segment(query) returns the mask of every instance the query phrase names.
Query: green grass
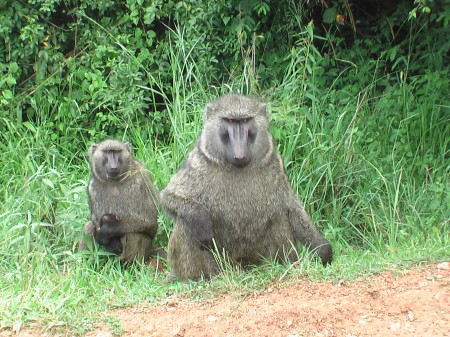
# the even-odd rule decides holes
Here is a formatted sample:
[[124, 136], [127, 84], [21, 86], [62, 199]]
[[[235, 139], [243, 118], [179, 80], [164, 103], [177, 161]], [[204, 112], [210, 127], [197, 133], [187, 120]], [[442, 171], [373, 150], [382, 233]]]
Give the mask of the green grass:
[[[365, 70], [362, 66], [357, 75], [342, 72], [332, 81], [321, 70], [320, 60], [309, 39], [305, 38], [292, 56], [291, 64], [279, 86], [258, 93], [267, 98], [271, 112], [271, 127], [293, 186], [321, 231], [333, 245], [336, 260], [326, 269], [304, 250], [299, 251], [299, 262], [283, 266], [270, 261], [246, 271], [229, 265], [225, 259], [220, 259], [223, 272], [209, 281], [162, 284], [167, 270], [157, 271], [139, 262], [125, 268], [113, 257], [99, 250], [94, 253], [78, 253], [77, 246], [83, 225], [89, 214], [86, 191], [89, 172], [86, 154], [89, 141], [80, 136], [85, 130], [65, 120], [64, 139], [55, 139], [50, 111], [56, 108], [42, 98], [36, 105], [39, 122], [16, 125], [6, 118], [0, 146], [1, 181], [0, 208], [0, 329], [17, 331], [26, 326], [82, 334], [96, 325], [100, 315], [115, 307], [144, 303], [154, 305], [165, 302], [167, 294], [177, 294], [200, 300], [226, 293], [239, 295], [261, 290], [276, 283], [289, 284], [303, 279], [335, 281], [370, 275], [386, 269], [404, 268], [450, 258], [449, 223], [450, 211], [449, 170], [449, 142], [450, 136], [449, 103], [442, 77], [432, 75], [412, 77], [408, 83], [392, 80], [382, 89], [378, 83], [387, 79], [377, 73], [375, 64]], [[180, 32], [175, 33], [177, 39], [171, 47], [172, 91], [164, 103], [171, 132], [164, 141], [152, 137], [148, 125], [118, 118], [118, 138], [128, 139], [135, 148], [135, 156], [145, 164], [159, 190], [166, 185], [192, 147], [201, 128], [204, 104], [219, 94], [233, 89], [242, 92], [256, 92], [256, 79], [247, 74], [230, 80], [219, 89], [208, 87], [209, 77], [201, 71], [201, 64], [193, 64]], [[157, 241], [165, 247], [171, 231], [171, 222], [161, 213]], [[123, 328], [115, 318], [107, 314], [101, 316], [115, 333], [120, 334]], [[351, 80], [358, 77], [349, 87], [342, 84]]]

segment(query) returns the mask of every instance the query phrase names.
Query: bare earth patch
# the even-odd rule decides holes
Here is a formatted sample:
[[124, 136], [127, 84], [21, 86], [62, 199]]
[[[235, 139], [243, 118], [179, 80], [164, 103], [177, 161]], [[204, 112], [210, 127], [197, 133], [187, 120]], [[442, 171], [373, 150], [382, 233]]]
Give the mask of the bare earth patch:
[[[223, 296], [210, 300], [196, 303], [188, 299], [170, 298], [166, 305], [154, 307], [136, 306], [115, 310], [109, 313], [119, 318], [126, 332], [121, 336], [268, 336], [346, 336], [450, 336], [450, 270], [449, 261], [405, 271], [387, 272], [364, 279], [336, 284], [321, 282], [311, 283], [306, 280], [294, 285], [286, 286], [275, 286], [257, 294], [240, 299], [229, 296]], [[103, 323], [98, 329], [86, 335], [92, 337], [101, 337], [114, 336]], [[31, 331], [23, 331], [19, 336], [30, 336]]]

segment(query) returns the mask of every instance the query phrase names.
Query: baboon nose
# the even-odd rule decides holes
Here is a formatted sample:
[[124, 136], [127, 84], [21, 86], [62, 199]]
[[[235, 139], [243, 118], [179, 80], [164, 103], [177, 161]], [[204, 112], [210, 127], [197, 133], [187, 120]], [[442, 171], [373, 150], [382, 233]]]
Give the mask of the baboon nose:
[[120, 173], [120, 172], [119, 168], [112, 168], [112, 167], [107, 170], [107, 175], [112, 178], [116, 178]]
[[235, 157], [234, 156], [233, 165], [239, 168], [242, 168], [248, 165], [250, 162], [246, 156], [241, 156], [243, 157]]

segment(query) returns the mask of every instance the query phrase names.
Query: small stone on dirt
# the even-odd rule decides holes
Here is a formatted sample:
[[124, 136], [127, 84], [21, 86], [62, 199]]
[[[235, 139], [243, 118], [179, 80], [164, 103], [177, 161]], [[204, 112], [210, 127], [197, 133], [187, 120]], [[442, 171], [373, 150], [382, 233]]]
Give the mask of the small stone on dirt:
[[185, 332], [185, 329], [184, 329], [180, 327], [177, 328], [172, 331], [172, 335], [176, 337], [183, 337]]
[[107, 332], [105, 332], [101, 331], [97, 333], [96, 337], [111, 337], [111, 333]]
[[213, 322], [217, 320], [217, 317], [212, 315], [208, 316], [205, 320], [209, 322]]
[[401, 325], [399, 324], [401, 323], [396, 322], [398, 323], [393, 323], [390, 325], [390, 329], [393, 331], [395, 331], [399, 330]]
[[440, 269], [449, 270], [450, 268], [450, 263], [448, 262], [442, 262], [438, 264], [437, 263], [437, 268]]

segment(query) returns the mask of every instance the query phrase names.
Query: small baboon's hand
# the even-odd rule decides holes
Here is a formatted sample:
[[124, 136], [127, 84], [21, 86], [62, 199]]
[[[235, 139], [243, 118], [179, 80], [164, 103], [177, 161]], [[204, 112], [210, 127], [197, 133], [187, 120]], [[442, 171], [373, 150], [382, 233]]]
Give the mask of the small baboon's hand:
[[97, 221], [92, 221], [94, 226], [94, 231], [95, 229], [94, 234], [96, 234], [100, 229], [100, 223]]
[[95, 233], [95, 240], [100, 244], [103, 246], [104, 246], [108, 245], [112, 237], [112, 236], [106, 233], [107, 231], [105, 227], [101, 228]]
[[212, 249], [213, 245], [214, 230], [210, 215], [206, 210], [192, 210], [179, 215], [181, 218], [181, 223], [185, 226], [187, 230], [200, 244], [200, 249], [205, 250]]
[[95, 238], [97, 242], [104, 246], [108, 245], [110, 241], [113, 237], [107, 227], [108, 226], [102, 226], [95, 234]]

